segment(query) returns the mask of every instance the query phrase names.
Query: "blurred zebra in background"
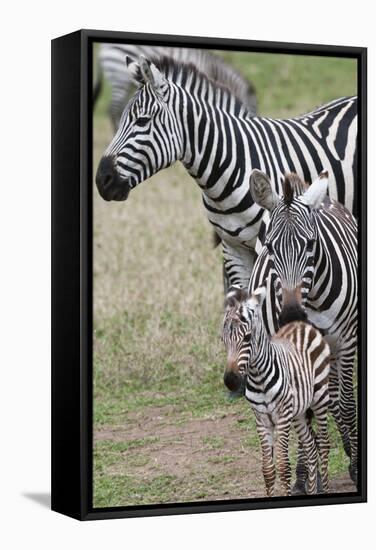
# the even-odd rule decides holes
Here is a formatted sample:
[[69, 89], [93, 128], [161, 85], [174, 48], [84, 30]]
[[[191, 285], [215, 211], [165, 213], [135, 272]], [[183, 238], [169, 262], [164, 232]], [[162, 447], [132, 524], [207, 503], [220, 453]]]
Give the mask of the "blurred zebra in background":
[[254, 265], [256, 244], [264, 209], [253, 201], [249, 188], [249, 177], [255, 167], [269, 174], [272, 188], [278, 195], [281, 191], [281, 178], [288, 172], [295, 172], [307, 182], [313, 181], [325, 166], [330, 170], [329, 193], [331, 197], [347, 205], [350, 210], [356, 209], [354, 186], [357, 162], [357, 97], [338, 99], [302, 116], [284, 120], [253, 116], [232, 91], [209, 79], [191, 65], [186, 65], [169, 58], [160, 58], [158, 67], [143, 57], [137, 62], [127, 58], [128, 73], [138, 85], [136, 93], [127, 105], [117, 132], [104, 154], [97, 170], [96, 182], [99, 193], [106, 200], [126, 200], [131, 190], [160, 170], [180, 160], [200, 187], [207, 216], [222, 242], [226, 272], [231, 283], [246, 288]]
[[[266, 284], [268, 295], [263, 311], [263, 319], [269, 335], [273, 335], [285, 324], [293, 320], [306, 320], [320, 330], [329, 344], [331, 352], [331, 364], [329, 388], [331, 404], [330, 409], [342, 438], [345, 451], [350, 458], [349, 472], [352, 479], [357, 484], [357, 416], [353, 382], [354, 361], [357, 350], [357, 297], [358, 293], [357, 224], [355, 219], [345, 207], [327, 197], [328, 175], [325, 171], [309, 187], [294, 174], [288, 174], [284, 181], [282, 199], [274, 191], [269, 176], [258, 170], [253, 170], [250, 180], [250, 188], [253, 199], [261, 207], [270, 211], [263, 244], [250, 279], [249, 291], [251, 292]], [[300, 459], [297, 466], [298, 486], [303, 487], [305, 475], [304, 460]]]
[[111, 87], [111, 100], [109, 111], [114, 130], [117, 130], [123, 110], [135, 89], [134, 82], [126, 68], [125, 61], [126, 56], [136, 60], [142, 55], [146, 57], [158, 66], [158, 61], [163, 57], [174, 59], [178, 63], [192, 64], [198, 70], [214, 81], [229, 88], [247, 107], [252, 115], [257, 113], [257, 102], [254, 86], [234, 68], [222, 58], [210, 51], [193, 48], [166, 47], [156, 46], [131, 45], [116, 43], [100, 43], [98, 58], [98, 75], [94, 90], [94, 104], [101, 90], [103, 74]]
[[[276, 474], [276, 467], [286, 495], [291, 495], [291, 468], [289, 460], [289, 439], [291, 424], [295, 427], [299, 442], [305, 454], [304, 463], [307, 469], [307, 494], [313, 494], [317, 492], [318, 459], [320, 455], [323, 492], [328, 492], [328, 466], [329, 442], [327, 421], [329, 401], [329, 369], [330, 349], [320, 332], [310, 325], [302, 322], [293, 322], [286, 325], [271, 339], [264, 326], [261, 309], [266, 296], [266, 287], [257, 288], [252, 294], [237, 287], [231, 287], [226, 299], [226, 309], [223, 326], [222, 337], [227, 353], [227, 365], [223, 381], [230, 390], [237, 390], [246, 375], [246, 396], [255, 414], [258, 434], [261, 442], [262, 458], [262, 468], [268, 497], [273, 496]], [[309, 411], [315, 414], [317, 426], [317, 435], [312, 430]]]

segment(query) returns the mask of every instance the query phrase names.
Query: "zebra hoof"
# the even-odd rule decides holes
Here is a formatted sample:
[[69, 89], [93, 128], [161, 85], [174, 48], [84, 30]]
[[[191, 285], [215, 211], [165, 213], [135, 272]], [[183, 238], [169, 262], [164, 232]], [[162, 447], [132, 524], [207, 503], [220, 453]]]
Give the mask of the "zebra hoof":
[[[293, 495], [304, 495], [308, 494], [307, 487], [308, 489], [308, 479], [304, 480], [300, 479], [297, 479], [293, 487], [292, 492]], [[319, 471], [317, 471], [317, 475], [316, 494], [321, 493], [323, 492], [323, 488], [321, 475]]]
[[306, 482], [303, 480], [298, 479], [296, 480], [291, 492], [292, 495], [305, 495], [306, 493]]
[[[317, 473], [316, 484], [316, 494], [319, 494], [323, 492], [322, 478], [321, 475], [320, 471], [318, 469]], [[308, 494], [307, 488], [308, 486], [308, 478], [305, 482], [305, 494]]]
[[357, 470], [356, 466], [350, 465], [349, 468], [349, 473], [350, 477], [353, 482], [356, 487], [357, 485], [358, 476], [357, 474]]

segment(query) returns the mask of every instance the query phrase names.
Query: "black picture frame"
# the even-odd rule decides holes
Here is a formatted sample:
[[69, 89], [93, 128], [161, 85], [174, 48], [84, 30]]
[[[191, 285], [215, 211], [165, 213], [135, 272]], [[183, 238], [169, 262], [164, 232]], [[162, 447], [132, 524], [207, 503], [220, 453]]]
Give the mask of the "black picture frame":
[[[85, 520], [240, 510], [366, 502], [367, 496], [367, 303], [366, 254], [367, 244], [367, 187], [366, 183], [367, 93], [367, 48], [180, 36], [89, 30], [81, 30], [52, 40], [52, 509], [77, 519]], [[358, 492], [352, 493], [282, 498], [267, 498], [135, 506], [99, 509], [92, 506], [92, 419], [92, 321], [92, 179], [92, 55], [94, 42], [123, 42], [131, 44], [149, 44], [182, 47], [186, 46], [211, 49], [344, 57], [356, 59], [358, 63], [359, 125], [358, 201], [359, 207], [359, 347], [358, 362], [361, 375], [358, 379], [359, 467]]]

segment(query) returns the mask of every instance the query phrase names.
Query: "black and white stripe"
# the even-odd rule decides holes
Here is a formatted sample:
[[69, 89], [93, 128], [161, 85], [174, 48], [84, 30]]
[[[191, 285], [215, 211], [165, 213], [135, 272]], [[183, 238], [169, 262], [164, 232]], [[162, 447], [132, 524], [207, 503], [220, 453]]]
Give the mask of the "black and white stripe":
[[295, 172], [306, 181], [312, 182], [325, 166], [329, 171], [329, 193], [331, 197], [345, 203], [350, 210], [356, 209], [354, 186], [357, 152], [357, 97], [341, 98], [300, 117], [284, 120], [250, 116], [249, 110], [229, 89], [214, 82], [191, 66], [177, 63], [170, 59], [161, 58], [157, 66], [146, 59], [135, 62], [128, 59], [128, 72], [140, 87], [124, 111], [119, 128], [102, 159], [97, 172], [96, 183], [101, 196], [107, 200], [126, 200], [131, 189], [160, 170], [180, 160], [201, 188], [206, 214], [222, 241], [226, 268], [231, 283], [246, 287], [254, 264], [255, 256], [254, 251], [263, 211], [253, 200], [249, 192], [249, 177], [255, 167], [269, 174], [273, 188], [278, 194], [281, 190], [281, 179], [286, 172]]
[[[328, 492], [328, 464], [329, 442], [327, 426], [327, 415], [329, 403], [329, 367], [330, 349], [320, 332], [306, 323], [294, 322], [285, 326], [271, 339], [267, 333], [263, 321], [261, 308], [266, 294], [265, 286], [251, 294], [237, 287], [231, 287], [228, 294], [222, 336], [227, 352], [227, 366], [224, 378], [225, 384], [232, 390], [236, 388], [244, 374], [246, 375], [246, 398], [250, 403], [255, 414], [258, 433], [261, 441], [263, 474], [268, 496], [273, 496], [276, 474], [274, 460], [286, 495], [291, 493], [291, 472], [288, 449], [290, 427], [293, 424], [297, 432], [299, 442], [304, 452], [304, 460], [307, 471], [307, 494], [316, 493], [317, 487], [318, 456], [320, 456], [323, 492]], [[315, 414], [317, 426], [317, 439], [315, 439], [308, 415], [309, 411]]]
[[270, 335], [275, 334], [281, 325], [295, 319], [306, 319], [322, 332], [331, 349], [331, 377], [330, 382], [331, 410], [343, 439], [345, 450], [350, 458], [350, 474], [355, 483], [357, 478], [357, 419], [353, 385], [354, 360], [357, 349], [357, 295], [358, 291], [357, 270], [357, 224], [355, 219], [345, 207], [327, 197], [328, 176], [324, 171], [309, 188], [294, 175], [287, 175], [284, 182], [284, 193], [282, 199], [274, 192], [269, 177], [256, 169], [250, 179], [251, 194], [257, 203], [270, 211], [263, 244], [250, 279], [250, 291], [267, 284], [268, 296], [263, 309], [264, 322]]
[[155, 46], [135, 45], [116, 43], [102, 43], [99, 48], [98, 57], [98, 67], [99, 79], [102, 73], [111, 86], [111, 102], [109, 108], [109, 113], [116, 132], [124, 107], [135, 90], [134, 83], [126, 69], [125, 58], [127, 56], [136, 60], [142, 55], [157, 64], [162, 57], [170, 58], [180, 63], [192, 64], [199, 71], [220, 84], [227, 86], [249, 109], [255, 115], [257, 111], [257, 104], [254, 86], [221, 57], [208, 51], [194, 48], [182, 48]]

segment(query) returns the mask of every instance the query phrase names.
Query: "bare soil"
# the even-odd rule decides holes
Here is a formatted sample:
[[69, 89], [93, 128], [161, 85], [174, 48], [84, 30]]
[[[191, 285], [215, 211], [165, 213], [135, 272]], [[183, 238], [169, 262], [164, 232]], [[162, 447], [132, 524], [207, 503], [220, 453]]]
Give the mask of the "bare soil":
[[[131, 475], [142, 483], [148, 482], [161, 475], [173, 476], [179, 491], [174, 496], [181, 501], [192, 500], [192, 494], [196, 495], [195, 500], [216, 500], [265, 497], [265, 492], [261, 469], [261, 456], [256, 444], [254, 449], [246, 442], [249, 437], [241, 426], [247, 419], [231, 413], [218, 418], [189, 418], [177, 425], [173, 406], [149, 408], [141, 413], [130, 413], [126, 425], [112, 426], [104, 426], [95, 432], [94, 437], [95, 442], [103, 442], [130, 443], [130, 447], [123, 451], [116, 464], [109, 467], [108, 476]], [[355, 488], [349, 477], [346, 475], [330, 480], [330, 493], [341, 493], [354, 492]], [[276, 497], [281, 493], [277, 484]], [[132, 442], [138, 443], [134, 448]]]

